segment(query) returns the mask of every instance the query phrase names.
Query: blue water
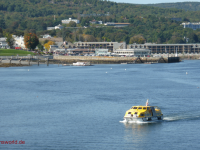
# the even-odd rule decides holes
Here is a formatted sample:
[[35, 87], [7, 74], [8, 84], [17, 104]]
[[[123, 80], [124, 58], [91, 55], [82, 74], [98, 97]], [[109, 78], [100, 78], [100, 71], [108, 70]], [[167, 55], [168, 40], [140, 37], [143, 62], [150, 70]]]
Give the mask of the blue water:
[[[135, 149], [139, 150], [154, 149], [182, 149], [200, 149], [200, 87], [200, 60], [190, 60], [185, 62], [166, 64], [150, 64], [116, 65], [98, 65], [83, 67], [64, 66], [52, 65], [48, 67], [44, 65], [36, 66], [0, 68], [0, 141], [7, 141], [20, 140], [25, 141], [25, 144], [0, 144], [0, 149], [37, 149], [41, 150], [45, 149], [52, 150], [68, 149], [73, 150], [130, 150]], [[149, 104], [159, 106], [164, 114], [164, 120], [155, 122], [127, 124], [121, 123], [126, 110], [135, 105], [145, 105], [146, 99], [149, 99]]]

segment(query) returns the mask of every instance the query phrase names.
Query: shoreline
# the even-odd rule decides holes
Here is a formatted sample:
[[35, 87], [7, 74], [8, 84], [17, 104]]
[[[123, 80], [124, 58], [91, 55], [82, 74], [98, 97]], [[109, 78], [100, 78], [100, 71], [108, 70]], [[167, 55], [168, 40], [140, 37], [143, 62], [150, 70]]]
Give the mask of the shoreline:
[[5, 68], [10, 67], [18, 67], [29, 66], [27, 65], [14, 63], [0, 63], [0, 68], [3, 67]]
[[[180, 62], [186, 60], [200, 60], [200, 59], [193, 59], [186, 57], [188, 58], [179, 58], [179, 61], [176, 61], [168, 62], [165, 57], [161, 60], [159, 60], [159, 58], [152, 57], [148, 58], [146, 57], [142, 58], [141, 56], [141, 58], [135, 61], [134, 59], [129, 59], [131, 58], [126, 59], [123, 58], [119, 60], [115, 59], [103, 59], [99, 60], [85, 59], [49, 59], [48, 61], [40, 60], [39, 62], [36, 60], [32, 60], [28, 61], [26, 60], [18, 62], [20, 61], [18, 60], [12, 60], [11, 64], [9, 60], [2, 60], [0, 63], [0, 68], [3, 67], [19, 67], [35, 65], [44, 65], [44, 64], [48, 66], [50, 64], [55, 64], [59, 65], [68, 66], [72, 65], [73, 63], [80, 62], [89, 62], [92, 64], [90, 65], [107, 64], [148, 64], [165, 63], [173, 63]], [[80, 57], [83, 58], [85, 57]]]

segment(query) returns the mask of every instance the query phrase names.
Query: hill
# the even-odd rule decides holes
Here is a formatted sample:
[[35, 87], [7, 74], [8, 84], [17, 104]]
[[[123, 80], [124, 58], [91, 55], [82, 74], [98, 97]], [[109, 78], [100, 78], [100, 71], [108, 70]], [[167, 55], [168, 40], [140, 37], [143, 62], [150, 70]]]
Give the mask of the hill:
[[179, 2], [177, 3], [167, 3], [151, 4], [147, 4], [145, 5], [149, 6], [164, 8], [171, 8], [182, 9], [188, 11], [199, 11], [200, 9], [200, 2]]
[[[199, 42], [200, 38], [195, 38], [199, 35], [198, 31], [194, 31], [191, 29], [184, 29], [180, 26], [181, 22], [176, 22], [169, 19], [175, 17], [180, 18], [184, 21], [199, 22], [200, 15], [200, 11], [186, 11], [182, 9], [170, 8], [162, 8], [150, 6], [121, 3], [117, 3], [108, 1], [94, 0], [14, 0], [0, 0], [0, 28], [3, 28], [4, 32], [9, 32], [18, 35], [22, 35], [26, 32], [37, 32], [37, 35], [48, 33], [55, 37], [61, 37], [65, 40], [72, 42], [81, 40], [82, 41], [115, 41], [119, 42], [124, 41], [127, 43], [137, 42], [131, 37], [141, 38], [141, 42], [172, 43], [184, 43], [185, 41], [184, 37], [190, 37], [189, 42]], [[72, 29], [67, 29], [50, 31], [46, 31], [46, 27], [51, 27], [60, 24], [62, 19], [66, 19], [68, 18], [75, 18], [79, 19], [81, 23], [77, 26], [89, 25], [89, 21], [94, 19], [106, 22], [130, 23], [130, 27], [120, 28], [107, 27], [105, 28], [95, 28], [97, 27], [76, 30]], [[3, 34], [0, 29], [0, 36]]]

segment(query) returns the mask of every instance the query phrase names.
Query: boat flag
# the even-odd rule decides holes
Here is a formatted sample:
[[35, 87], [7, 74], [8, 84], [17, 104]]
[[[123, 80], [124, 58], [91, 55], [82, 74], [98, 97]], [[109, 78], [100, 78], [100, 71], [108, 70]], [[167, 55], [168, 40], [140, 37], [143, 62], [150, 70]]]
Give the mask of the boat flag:
[[147, 107], [148, 105], [148, 100], [147, 98], [146, 105]]

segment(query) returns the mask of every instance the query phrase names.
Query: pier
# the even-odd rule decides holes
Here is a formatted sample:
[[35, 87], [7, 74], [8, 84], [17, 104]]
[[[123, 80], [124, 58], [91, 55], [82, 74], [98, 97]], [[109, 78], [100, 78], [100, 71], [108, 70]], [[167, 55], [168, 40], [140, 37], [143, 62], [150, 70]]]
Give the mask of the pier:
[[53, 59], [56, 60], [63, 61], [61, 62], [71, 63], [83, 61], [88, 61], [92, 64], [118, 64], [125, 63], [129, 64], [148, 63], [172, 63], [179, 62], [181, 61], [179, 57], [121, 57], [99, 56], [54, 56]]
[[180, 57], [121, 57], [101, 56], [62, 56], [58, 55], [60, 56], [0, 56], [0, 63], [3, 64], [3, 63], [10, 64], [16, 64], [19, 66], [24, 66], [35, 65], [46, 64], [48, 67], [50, 63], [51, 64], [65, 65], [69, 65], [73, 63], [80, 62], [89, 62], [92, 64], [146, 64], [165, 63], [170, 63], [181, 62]]

